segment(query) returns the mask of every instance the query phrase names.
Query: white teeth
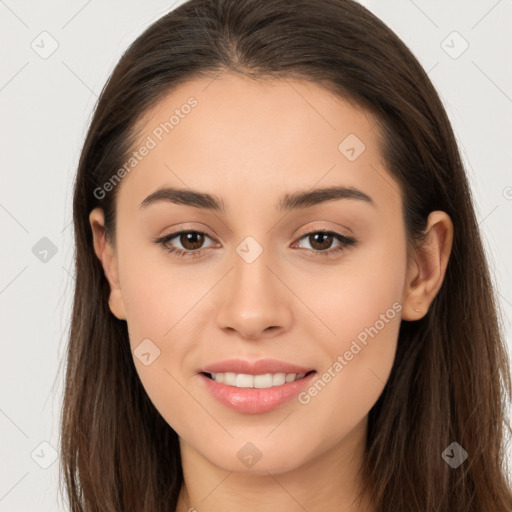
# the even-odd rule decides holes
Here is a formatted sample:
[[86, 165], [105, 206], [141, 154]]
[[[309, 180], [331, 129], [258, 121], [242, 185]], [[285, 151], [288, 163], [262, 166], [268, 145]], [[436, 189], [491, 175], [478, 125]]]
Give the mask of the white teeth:
[[278, 386], [297, 380], [304, 377], [306, 373], [297, 374], [291, 373], [287, 374], [283, 373], [277, 373], [273, 374], [269, 373], [260, 375], [238, 374], [231, 372], [226, 372], [224, 373], [212, 373], [211, 378], [217, 382], [226, 384], [227, 385], [242, 388], [256, 388], [260, 389]]
[[273, 375], [272, 380], [272, 385], [275, 386], [281, 385], [285, 383], [285, 381], [286, 375], [283, 373], [277, 373]]
[[254, 383], [253, 387], [256, 388], [267, 388], [272, 387], [272, 374], [268, 373], [270, 374], [259, 375], [255, 375], [254, 378]]
[[239, 387], [252, 388], [254, 384], [254, 377], [253, 375], [241, 374], [237, 374], [236, 377], [236, 387]]
[[[236, 384], [236, 374], [231, 372], [225, 372], [224, 375], [223, 383], [231, 386], [235, 386]], [[214, 375], [213, 373], [212, 376]]]

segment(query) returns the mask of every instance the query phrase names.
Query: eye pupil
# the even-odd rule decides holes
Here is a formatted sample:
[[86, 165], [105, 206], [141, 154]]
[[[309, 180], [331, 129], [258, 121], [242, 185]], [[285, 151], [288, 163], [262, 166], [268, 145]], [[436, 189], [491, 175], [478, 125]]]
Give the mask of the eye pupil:
[[[199, 248], [203, 245], [204, 241], [204, 235], [198, 232], [186, 232], [181, 235], [180, 240], [183, 246], [188, 250], [195, 250]], [[198, 237], [198, 240], [193, 240]], [[191, 242], [191, 246], [189, 245]]]
[[[329, 248], [330, 247], [332, 243], [333, 235], [328, 233], [319, 232], [311, 235], [310, 234], [310, 239], [312, 238], [314, 241], [314, 243], [311, 243], [311, 246], [316, 249], [320, 250], [324, 250]], [[323, 242], [318, 242], [317, 238], [324, 239]], [[325, 243], [326, 239], [328, 243]]]

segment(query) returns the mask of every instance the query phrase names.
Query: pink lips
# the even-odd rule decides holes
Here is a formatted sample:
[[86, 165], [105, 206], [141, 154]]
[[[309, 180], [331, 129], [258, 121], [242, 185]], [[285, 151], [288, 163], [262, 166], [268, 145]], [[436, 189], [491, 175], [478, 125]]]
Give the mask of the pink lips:
[[[199, 377], [206, 390], [221, 403], [237, 412], [251, 414], [258, 414], [271, 411], [281, 406], [299, 393], [310, 384], [316, 373], [312, 368], [290, 364], [282, 361], [267, 359], [253, 362], [236, 359], [232, 359], [208, 365], [199, 370]], [[305, 377], [298, 380], [267, 388], [240, 388], [217, 382], [208, 377], [204, 373], [224, 373], [231, 372], [242, 374], [256, 375], [270, 373], [296, 373], [306, 373]]]

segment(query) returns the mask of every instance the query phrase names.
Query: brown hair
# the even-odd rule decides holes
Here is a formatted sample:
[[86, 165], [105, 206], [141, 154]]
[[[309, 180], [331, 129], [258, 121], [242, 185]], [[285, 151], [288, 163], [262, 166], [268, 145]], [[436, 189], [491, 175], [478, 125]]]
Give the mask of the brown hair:
[[[452, 218], [454, 233], [452, 252], [442, 286], [425, 317], [415, 322], [402, 321], [394, 366], [383, 392], [370, 412], [364, 473], [367, 490], [378, 511], [512, 512], [512, 496], [505, 458], [506, 405], [511, 394], [510, 370], [499, 322], [498, 307], [474, 211], [471, 194], [452, 128], [435, 88], [411, 52], [387, 26], [361, 5], [351, 0], [190, 0], [151, 25], [125, 52], [101, 93], [81, 154], [75, 183], [73, 209], [76, 249], [76, 284], [69, 338], [61, 433], [61, 468], [71, 511], [153, 512], [174, 510], [183, 479], [177, 435], [159, 414], [140, 383], [131, 354], [126, 323], [115, 318], [108, 308], [109, 286], [94, 250], [88, 215], [94, 207], [104, 208], [107, 237], [115, 243], [115, 200], [118, 187], [100, 199], [94, 193], [121, 167], [135, 140], [135, 126], [141, 116], [178, 85], [197, 77], [213, 77], [223, 70], [256, 78], [296, 78], [322, 85], [367, 110], [377, 118], [382, 156], [391, 175], [400, 183], [408, 245], [415, 248], [421, 241], [429, 212], [442, 209]], [[441, 453], [455, 440], [468, 454], [468, 459], [454, 470], [441, 458]]]

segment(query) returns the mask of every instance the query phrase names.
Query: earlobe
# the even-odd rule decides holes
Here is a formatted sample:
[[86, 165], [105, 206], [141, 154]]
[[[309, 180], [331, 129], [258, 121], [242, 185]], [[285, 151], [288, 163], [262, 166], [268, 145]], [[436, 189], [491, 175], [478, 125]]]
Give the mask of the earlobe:
[[109, 300], [109, 307], [113, 315], [120, 320], [126, 320], [126, 318], [124, 306], [124, 302], [122, 296], [121, 291], [118, 287], [117, 289], [111, 289]]
[[104, 223], [104, 214], [102, 208], [95, 208], [90, 212], [89, 219], [93, 235], [93, 244], [95, 253], [102, 265], [106, 277], [110, 286], [109, 307], [113, 315], [122, 320], [126, 320], [124, 304], [119, 282], [117, 262], [115, 251], [109, 242], [106, 238]]
[[426, 230], [427, 236], [425, 242], [416, 250], [412, 260], [409, 264], [404, 295], [402, 319], [411, 321], [418, 320], [426, 315], [431, 304], [443, 283], [452, 247], [453, 237], [453, 225], [451, 219], [444, 211], [434, 211], [429, 214]]

